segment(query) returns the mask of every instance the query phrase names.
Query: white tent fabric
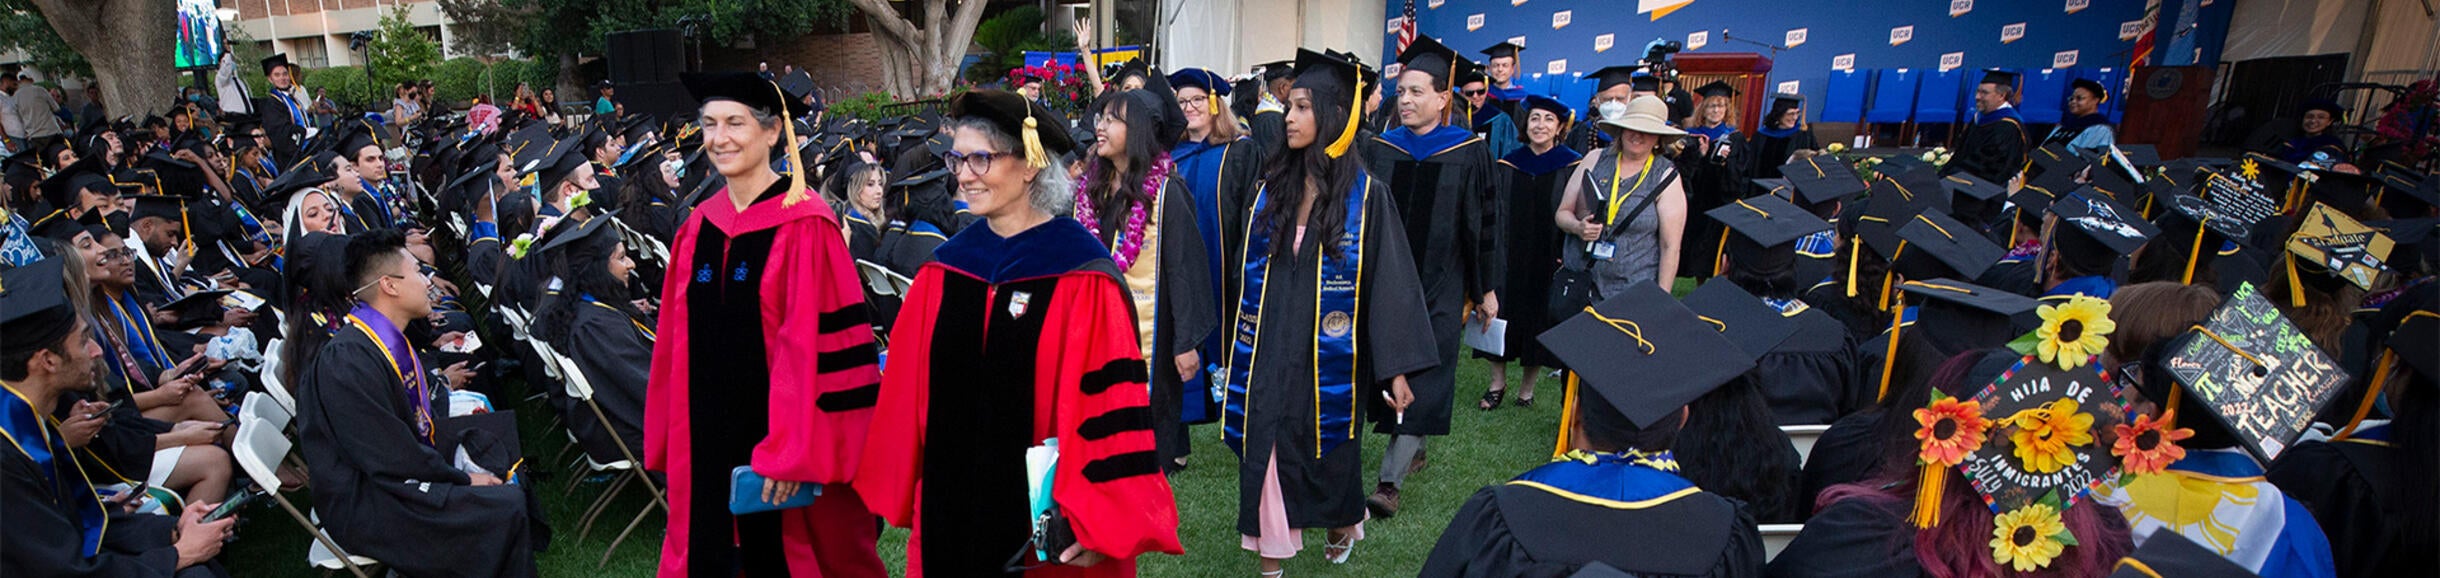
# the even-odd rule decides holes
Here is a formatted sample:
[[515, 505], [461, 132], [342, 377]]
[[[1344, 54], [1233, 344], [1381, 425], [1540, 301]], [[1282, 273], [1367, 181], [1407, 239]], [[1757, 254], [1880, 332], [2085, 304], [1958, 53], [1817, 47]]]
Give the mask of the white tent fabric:
[[2367, 3], [2356, 0], [2250, 0], [2235, 3], [2223, 54], [2224, 61], [2237, 62], [2262, 58], [2301, 56], [2354, 52], [2362, 34]]

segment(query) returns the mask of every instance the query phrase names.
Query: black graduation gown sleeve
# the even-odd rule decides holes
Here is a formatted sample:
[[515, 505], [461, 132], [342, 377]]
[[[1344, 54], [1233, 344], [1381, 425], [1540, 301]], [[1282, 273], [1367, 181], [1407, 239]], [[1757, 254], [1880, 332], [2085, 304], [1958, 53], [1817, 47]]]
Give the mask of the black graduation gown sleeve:
[[[1829, 486], [1858, 481], [1866, 477], [1879, 460], [1883, 448], [1871, 438], [1872, 427], [1882, 414], [1880, 410], [1865, 410], [1841, 418], [1819, 437], [1806, 459], [1802, 470], [1801, 505], [1809, 510], [1821, 491]], [[1822, 512], [1815, 512], [1817, 519]]]
[[2403, 491], [2419, 491], [2400, 487], [2397, 465], [2398, 449], [2353, 441], [2301, 443], [2270, 464], [2266, 475], [2269, 481], [2305, 506], [2328, 537], [2339, 576], [2404, 576], [2429, 571], [2432, 554], [2440, 551], [2440, 544], [2408, 544], [2404, 536], [2403, 517], [2396, 509], [2404, 500]]
[[1267, 161], [1272, 156], [1281, 153], [1285, 148], [1285, 112], [1258, 110], [1248, 121], [1250, 136], [1254, 146], [1253, 150], [1258, 161]]
[[147, 577], [172, 575], [179, 557], [171, 543], [168, 528], [155, 524], [137, 523], [135, 517], [122, 517], [111, 521], [98, 556], [84, 557], [82, 532], [73, 503], [62, 503], [54, 494], [50, 483], [35, 463], [12, 449], [0, 457], [0, 510], [7, 514], [7, 530], [0, 535], [0, 575], [30, 578], [69, 577]]
[[500, 283], [501, 264], [507, 259], [506, 248], [507, 240], [495, 238], [474, 239], [468, 246], [465, 260], [468, 275], [474, 282], [495, 287]]
[[[625, 313], [589, 303], [580, 303], [570, 331], [564, 339], [568, 354], [594, 389], [594, 399], [609, 420], [611, 428], [638, 460], [641, 456], [643, 416], [647, 381], [651, 363], [652, 345]], [[590, 438], [587, 451], [592, 452], [601, 440], [598, 426], [579, 432], [579, 438]], [[595, 453], [596, 458], [631, 459], [606, 446], [607, 453]], [[597, 422], [588, 409], [578, 409], [587, 424]], [[580, 421], [571, 416], [569, 422], [574, 425]]]
[[1185, 429], [1179, 426], [1184, 401], [1191, 398], [1210, 399], [1204, 391], [1185, 392], [1185, 382], [1190, 376], [1179, 373], [1173, 358], [1189, 351], [1197, 351], [1202, 364], [1214, 363], [1216, 352], [1199, 352], [1203, 339], [1216, 325], [1208, 259], [1193, 197], [1183, 184], [1173, 181], [1162, 186], [1160, 264], [1155, 315], [1154, 358], [1146, 360], [1152, 381], [1149, 405], [1153, 410], [1158, 449], [1164, 461], [1191, 452]]
[[1898, 501], [1852, 498], [1829, 505], [1814, 515], [1792, 542], [1770, 562], [1767, 574], [1775, 578], [1910, 578], [1923, 574], [1914, 552], [1914, 530], [1897, 508], [1905, 506]]
[[2003, 119], [1972, 126], [1961, 138], [1953, 161], [1944, 168], [1944, 174], [1966, 172], [1991, 182], [2005, 184], [2025, 168], [2029, 149], [2028, 137], [2022, 124], [2012, 120]]
[[[1496, 484], [1479, 491], [1460, 508], [1432, 550], [1418, 576], [1434, 578], [1457, 577], [1568, 576], [1594, 561], [1646, 575], [1741, 577], [1760, 576], [1765, 554], [1754, 519], [1732, 500], [1701, 493], [1643, 509], [1619, 510], [1579, 503], [1538, 490]], [[1617, 528], [1615, 533], [1577, 532], [1587, 526]], [[1716, 557], [1705, 560], [1680, 559], [1715, 552]], [[1692, 529], [1692, 534], [1671, 535], [1670, 532]], [[1685, 526], [1672, 525], [1672, 520], [1687, 521]], [[1691, 567], [1706, 568], [1698, 572], [1682, 571]]]
[[1782, 346], [1758, 359], [1754, 375], [1778, 425], [1811, 425], [1826, 424], [1859, 409], [1865, 400], [1854, 399], [1852, 385], [1861, 375], [1855, 344], [1837, 321], [1818, 311], [1809, 311], [1796, 317], [1798, 330]]

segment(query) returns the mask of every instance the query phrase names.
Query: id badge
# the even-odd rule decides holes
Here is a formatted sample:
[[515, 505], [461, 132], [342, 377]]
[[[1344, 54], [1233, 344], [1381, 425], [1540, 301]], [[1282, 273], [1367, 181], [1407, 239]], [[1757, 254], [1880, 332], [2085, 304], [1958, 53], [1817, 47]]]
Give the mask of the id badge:
[[1614, 255], [1616, 247], [1614, 243], [1605, 241], [1592, 244], [1590, 248], [1590, 252], [1594, 258], [1602, 260], [1610, 259]]

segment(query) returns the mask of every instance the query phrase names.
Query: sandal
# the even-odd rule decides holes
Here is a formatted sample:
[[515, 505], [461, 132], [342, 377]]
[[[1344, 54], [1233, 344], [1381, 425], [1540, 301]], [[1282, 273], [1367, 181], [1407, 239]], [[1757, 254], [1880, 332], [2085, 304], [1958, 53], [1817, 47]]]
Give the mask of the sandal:
[[1516, 407], [1525, 408], [1529, 408], [1533, 406], [1535, 397], [1521, 395], [1515, 399], [1513, 403]]
[[1343, 535], [1344, 539], [1332, 539], [1325, 547], [1325, 559], [1333, 564], [1345, 564], [1351, 556], [1357, 541], [1353, 533]]
[[1486, 391], [1481, 398], [1481, 402], [1478, 406], [1479, 409], [1486, 411], [1494, 410], [1500, 407], [1506, 393], [1505, 389], [1492, 389]]
[[1264, 578], [1280, 578], [1284, 577], [1285, 571], [1284, 567], [1280, 569], [1268, 571], [1261, 571], [1258, 575]]

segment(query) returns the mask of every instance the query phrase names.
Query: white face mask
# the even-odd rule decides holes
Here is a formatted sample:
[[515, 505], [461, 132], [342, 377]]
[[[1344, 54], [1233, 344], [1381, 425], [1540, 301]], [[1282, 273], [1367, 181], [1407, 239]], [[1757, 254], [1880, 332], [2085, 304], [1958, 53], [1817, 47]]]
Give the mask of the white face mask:
[[1602, 102], [1597, 108], [1601, 119], [1620, 119], [1627, 113], [1628, 106], [1625, 102], [1617, 101]]

